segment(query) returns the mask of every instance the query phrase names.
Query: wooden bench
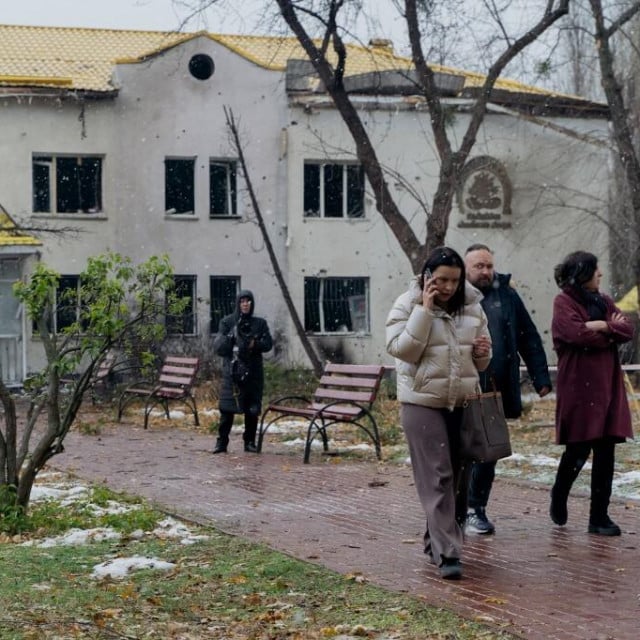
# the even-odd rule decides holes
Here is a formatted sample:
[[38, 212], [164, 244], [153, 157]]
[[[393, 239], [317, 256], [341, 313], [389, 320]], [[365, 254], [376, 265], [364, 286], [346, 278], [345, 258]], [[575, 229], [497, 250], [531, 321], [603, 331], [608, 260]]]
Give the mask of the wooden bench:
[[99, 389], [106, 389], [113, 369], [116, 364], [116, 354], [112, 351], [108, 351], [95, 367], [89, 386], [92, 403], [95, 404], [96, 402]]
[[259, 427], [257, 449], [261, 452], [264, 437], [270, 426], [282, 418], [299, 417], [308, 421], [303, 462], [308, 463], [313, 440], [318, 434], [322, 439], [324, 451], [328, 452], [327, 427], [338, 423], [355, 425], [364, 431], [374, 444], [377, 458], [381, 460], [381, 446], [377, 424], [371, 410], [376, 398], [385, 369], [382, 365], [365, 365], [331, 364], [326, 365], [318, 386], [311, 399], [298, 396], [286, 396], [270, 402], [262, 415]]
[[193, 414], [195, 425], [199, 427], [199, 418], [193, 389], [199, 364], [199, 358], [169, 355], [165, 357], [157, 381], [153, 384], [138, 382], [124, 389], [119, 398], [117, 422], [120, 421], [125, 408], [137, 398], [144, 398], [144, 428], [147, 429], [149, 416], [153, 408], [159, 404], [164, 408], [166, 418], [169, 419], [169, 403], [173, 401], [180, 401], [186, 404]]

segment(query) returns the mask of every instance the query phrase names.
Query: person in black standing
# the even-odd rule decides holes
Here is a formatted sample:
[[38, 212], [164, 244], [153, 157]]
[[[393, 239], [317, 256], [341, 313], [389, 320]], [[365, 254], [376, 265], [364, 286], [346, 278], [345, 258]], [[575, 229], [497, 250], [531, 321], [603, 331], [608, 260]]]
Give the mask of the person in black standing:
[[250, 290], [241, 290], [237, 295], [235, 312], [222, 318], [214, 344], [214, 352], [223, 358], [221, 386], [219, 396], [219, 405], [220, 417], [218, 435], [213, 454], [226, 453], [235, 414], [244, 414], [244, 451], [257, 454], [255, 442], [258, 419], [261, 413], [264, 382], [263, 354], [272, 348], [273, 342], [266, 320], [254, 315], [254, 296]]
[[[501, 392], [505, 417], [509, 419], [519, 418], [522, 412], [520, 381], [520, 357], [524, 362], [535, 389], [541, 398], [551, 392], [551, 384], [546, 357], [541, 338], [522, 300], [510, 282], [512, 275], [495, 272], [492, 251], [484, 244], [473, 244], [467, 250], [465, 256], [466, 277], [469, 282], [480, 290], [483, 295], [481, 305], [487, 316], [493, 351], [491, 362], [485, 371], [480, 374], [480, 384], [483, 392], [495, 390]], [[469, 533], [484, 534], [493, 534], [496, 528], [485, 513], [495, 475], [496, 462], [472, 463], [468, 494], [468, 506], [465, 531]]]

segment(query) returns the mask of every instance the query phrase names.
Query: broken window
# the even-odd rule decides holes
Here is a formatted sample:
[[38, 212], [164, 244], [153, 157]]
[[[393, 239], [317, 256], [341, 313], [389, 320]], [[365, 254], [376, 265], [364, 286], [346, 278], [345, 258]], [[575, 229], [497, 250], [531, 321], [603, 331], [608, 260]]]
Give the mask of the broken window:
[[370, 329], [369, 320], [369, 278], [329, 278], [309, 277], [304, 279], [305, 309], [305, 330], [314, 333], [344, 333], [348, 332], [369, 333]]
[[229, 315], [235, 311], [236, 300], [240, 285], [240, 276], [210, 276], [210, 307], [211, 311], [210, 324], [210, 333], [217, 333], [219, 328], [220, 321], [225, 315]]
[[177, 214], [194, 213], [195, 208], [194, 199], [194, 176], [195, 158], [177, 159], [166, 158], [165, 161], [165, 212], [168, 214]]
[[186, 300], [186, 305], [180, 314], [170, 314], [168, 310], [170, 300], [166, 299], [166, 323], [167, 333], [173, 335], [195, 335], [197, 331], [197, 277], [193, 275], [176, 275], [173, 277], [174, 283], [174, 288], [169, 295], [178, 300]]
[[328, 164], [307, 162], [304, 166], [304, 213], [305, 217], [360, 218], [364, 216], [364, 172], [361, 165], [344, 163], [340, 164]]
[[96, 213], [102, 211], [102, 157], [94, 156], [45, 156], [39, 155], [33, 157], [32, 168], [33, 211], [45, 213]]
[[211, 161], [209, 167], [210, 191], [210, 217], [223, 216], [237, 216], [236, 161]]

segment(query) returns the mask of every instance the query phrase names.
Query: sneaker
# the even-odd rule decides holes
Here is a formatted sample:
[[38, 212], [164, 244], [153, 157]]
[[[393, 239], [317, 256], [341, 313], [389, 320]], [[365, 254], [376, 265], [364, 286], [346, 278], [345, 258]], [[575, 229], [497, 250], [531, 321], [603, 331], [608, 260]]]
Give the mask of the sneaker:
[[484, 535], [492, 534], [496, 531], [492, 522], [487, 518], [485, 510], [482, 506], [469, 511], [466, 520], [465, 532], [470, 533]]
[[443, 556], [442, 561], [439, 568], [440, 570], [440, 574], [443, 579], [460, 579], [462, 575], [462, 565], [459, 559], [455, 558], [447, 558]]
[[589, 522], [588, 533], [606, 536], [621, 536], [621, 528], [607, 516], [602, 520], [595, 523], [591, 521]]

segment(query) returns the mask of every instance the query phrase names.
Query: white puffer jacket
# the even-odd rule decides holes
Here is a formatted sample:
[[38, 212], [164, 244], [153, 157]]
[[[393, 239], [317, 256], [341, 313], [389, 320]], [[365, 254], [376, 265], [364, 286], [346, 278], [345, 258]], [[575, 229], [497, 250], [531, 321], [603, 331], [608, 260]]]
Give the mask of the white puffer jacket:
[[465, 396], [476, 392], [478, 383], [478, 371], [483, 371], [489, 365], [491, 354], [482, 358], [472, 358], [473, 339], [480, 336], [490, 337], [487, 320], [480, 304], [483, 295], [469, 283], [465, 282], [465, 303], [462, 313], [452, 317], [437, 306], [431, 311], [422, 306], [422, 293], [418, 277], [414, 277], [407, 292], [398, 297], [389, 313], [386, 323], [386, 339], [387, 351], [396, 358], [397, 386], [398, 401], [436, 408], [453, 408], [462, 404]]

